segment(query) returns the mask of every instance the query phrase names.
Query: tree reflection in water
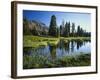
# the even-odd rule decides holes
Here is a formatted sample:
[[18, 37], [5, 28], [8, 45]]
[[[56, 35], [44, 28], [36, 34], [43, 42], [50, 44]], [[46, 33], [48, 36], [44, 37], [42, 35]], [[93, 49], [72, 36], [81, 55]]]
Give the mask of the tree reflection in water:
[[[83, 52], [86, 53], [86, 51], [85, 48], [87, 48], [87, 45], [85, 44], [88, 44], [90, 46], [90, 42], [92, 41], [85, 40], [87, 41], [77, 40], [71, 40], [67, 42], [64, 42], [64, 40], [60, 40], [58, 44], [56, 45], [41, 46], [37, 48], [28, 48], [28, 47], [23, 49], [24, 54], [22, 55], [37, 55], [38, 56], [39, 55], [47, 57], [49, 59], [55, 60], [53, 59], [55, 59], [63, 56], [75, 54], [75, 51], [79, 52]], [[80, 50], [79, 50], [83, 45], [84, 47], [82, 51]], [[88, 49], [89, 47], [89, 52], [87, 52], [88, 53], [90, 53], [90, 48], [89, 46]]]

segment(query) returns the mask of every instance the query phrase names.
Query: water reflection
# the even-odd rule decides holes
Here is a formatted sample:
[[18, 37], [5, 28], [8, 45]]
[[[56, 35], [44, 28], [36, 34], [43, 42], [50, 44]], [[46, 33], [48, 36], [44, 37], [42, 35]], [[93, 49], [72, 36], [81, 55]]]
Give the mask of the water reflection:
[[75, 51], [74, 50], [74, 41], [72, 41], [71, 44], [71, 52]]
[[55, 46], [47, 45], [49, 46], [41, 46], [37, 48], [26, 48], [22, 49], [24, 50], [24, 55], [41, 55], [47, 57], [49, 59], [55, 60], [54, 59], [69, 55], [73, 55], [83, 53], [91, 53], [91, 44], [90, 46], [91, 42], [87, 40], [86, 41], [78, 40], [73, 40], [66, 42], [64, 40], [60, 40], [58, 44]]

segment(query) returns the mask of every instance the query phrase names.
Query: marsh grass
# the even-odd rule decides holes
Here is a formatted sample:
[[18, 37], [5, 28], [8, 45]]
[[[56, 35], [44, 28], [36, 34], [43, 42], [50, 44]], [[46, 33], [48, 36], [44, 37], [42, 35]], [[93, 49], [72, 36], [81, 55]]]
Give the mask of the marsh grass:
[[47, 37], [33, 36], [27, 36], [29, 35], [23, 37], [23, 46], [26, 47], [36, 47], [43, 46], [47, 46], [48, 44], [53, 46], [58, 44], [59, 41], [62, 40], [66, 43], [69, 41], [73, 40], [76, 41], [74, 40], [79, 41], [77, 40], [81, 41], [85, 41], [90, 40], [90, 37], [68, 37], [70, 38], [58, 37], [59, 38], [55, 37]]
[[23, 64], [23, 69], [27, 69], [40, 68], [45, 68], [60, 67], [68, 67], [83, 66], [90, 66], [91, 64], [91, 55], [89, 54], [82, 54], [74, 56], [64, 56], [64, 57], [53, 60], [49, 59], [46, 57], [39, 55], [33, 54], [35, 55], [30, 56], [28, 55], [24, 55], [24, 60], [23, 58], [24, 61], [23, 62], [24, 66]]

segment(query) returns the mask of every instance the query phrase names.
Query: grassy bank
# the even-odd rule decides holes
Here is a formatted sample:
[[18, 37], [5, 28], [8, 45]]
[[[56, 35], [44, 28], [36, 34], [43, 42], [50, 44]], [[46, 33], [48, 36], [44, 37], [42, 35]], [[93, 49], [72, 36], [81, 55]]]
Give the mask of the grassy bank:
[[33, 36], [24, 36], [23, 39], [24, 42], [23, 43], [24, 47], [32, 47], [45, 46], [49, 44], [50, 45], [57, 45], [60, 39], [61, 39], [65, 40], [63, 41], [67, 43], [68, 41], [73, 40], [78, 40], [82, 41], [86, 40], [90, 40], [90, 37], [67, 37], [69, 38], [61, 37], [58, 38], [54, 37], [47, 37]]
[[24, 36], [24, 40], [23, 38], [24, 42], [23, 44], [25, 48], [26, 47], [32, 47], [45, 46], [49, 44], [52, 45], [56, 45], [59, 41], [59, 39], [57, 38], [50, 37], [46, 37], [32, 36]]
[[53, 60], [49, 60], [49, 59], [43, 56], [39, 55], [27, 56], [29, 55], [24, 55], [23, 65], [23, 69], [27, 69], [38, 68], [45, 68], [60, 67], [68, 67], [83, 66], [87, 66], [91, 65], [91, 55], [89, 54], [79, 54], [81, 55], [71, 56], [64, 56], [64, 57]]

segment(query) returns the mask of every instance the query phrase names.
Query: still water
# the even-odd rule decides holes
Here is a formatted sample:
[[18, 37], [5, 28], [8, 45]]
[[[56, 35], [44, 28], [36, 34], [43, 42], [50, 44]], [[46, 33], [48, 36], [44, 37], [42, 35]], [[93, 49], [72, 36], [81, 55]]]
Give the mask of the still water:
[[24, 55], [40, 55], [48, 58], [49, 59], [53, 59], [51, 60], [55, 59], [60, 58], [64, 56], [74, 56], [74, 55], [83, 53], [84, 54], [90, 54], [91, 52], [91, 42], [89, 41], [70, 41], [66, 43], [62, 40], [60, 40], [58, 44], [54, 46], [52, 46], [48, 44], [48, 46], [41, 46], [37, 48], [24, 48]]

